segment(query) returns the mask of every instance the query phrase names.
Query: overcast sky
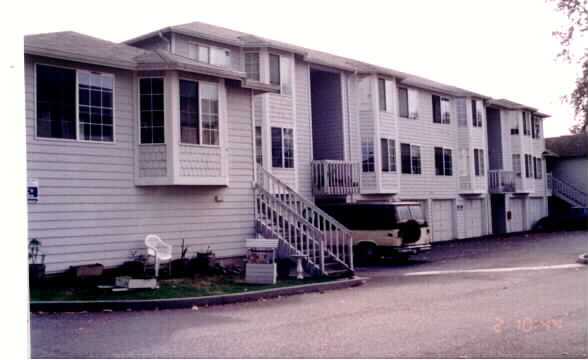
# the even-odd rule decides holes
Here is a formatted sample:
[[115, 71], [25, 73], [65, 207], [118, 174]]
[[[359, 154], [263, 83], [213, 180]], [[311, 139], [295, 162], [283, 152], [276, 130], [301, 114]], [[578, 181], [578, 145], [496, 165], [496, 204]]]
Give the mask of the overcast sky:
[[505, 98], [535, 107], [553, 116], [546, 121], [545, 132], [547, 136], [563, 135], [572, 123], [570, 106], [561, 103], [560, 97], [572, 91], [577, 67], [554, 61], [559, 45], [550, 33], [566, 22], [565, 18], [554, 10], [554, 5], [543, 0], [491, 1], [318, 1], [295, 0], [291, 1], [177, 1], [168, 0], [159, 2], [113, 1], [86, 2], [48, 1], [36, 3], [34, 12], [27, 11], [27, 16], [20, 17], [16, 25], [26, 34], [71, 30], [111, 41], [122, 41], [166, 26], [196, 21], [205, 22], [347, 57], [415, 74], [498, 98]]

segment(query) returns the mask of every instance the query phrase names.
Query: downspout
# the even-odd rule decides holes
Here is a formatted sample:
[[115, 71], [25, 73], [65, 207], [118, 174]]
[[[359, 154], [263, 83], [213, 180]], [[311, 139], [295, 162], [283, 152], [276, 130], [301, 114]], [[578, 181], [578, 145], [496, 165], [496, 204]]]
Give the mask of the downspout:
[[252, 128], [251, 132], [252, 136], [252, 150], [253, 174], [253, 186], [255, 186], [257, 179], [257, 166], [256, 158], [257, 154], [256, 143], [256, 125], [255, 120], [254, 97], [254, 90], [250, 88], [251, 97], [250, 95], [251, 107], [251, 120]]

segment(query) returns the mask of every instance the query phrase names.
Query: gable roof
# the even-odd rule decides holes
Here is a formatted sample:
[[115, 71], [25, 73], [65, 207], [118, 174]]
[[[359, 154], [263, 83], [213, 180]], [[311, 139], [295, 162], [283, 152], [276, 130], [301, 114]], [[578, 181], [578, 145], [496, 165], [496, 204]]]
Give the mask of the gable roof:
[[161, 70], [174, 69], [192, 72], [230, 79], [240, 80], [243, 87], [261, 91], [278, 92], [279, 88], [275, 86], [247, 80], [245, 72], [209, 65], [159, 49], [155, 50], [148, 50], [124, 44], [116, 43], [100, 39], [72, 31], [61, 32], [24, 36], [24, 50], [25, 54], [57, 58], [71, 61], [105, 66], [129, 70]]
[[588, 134], [578, 134], [576, 135], [569, 135], [557, 137], [547, 138], [545, 140], [545, 145], [547, 149], [557, 154], [561, 157], [588, 157]]
[[171, 26], [125, 41], [124, 44], [133, 44], [161, 33], [175, 32], [176, 33], [245, 48], [260, 47], [267, 47], [290, 52], [302, 56], [305, 61], [319, 65], [330, 66], [343, 70], [365, 74], [378, 74], [397, 78], [403, 84], [455, 96], [472, 96], [484, 99], [491, 99], [488, 96], [453, 86], [430, 80], [422, 77], [407, 73], [324, 52], [282, 42], [217, 26], [199, 22], [193, 22], [185, 24]]

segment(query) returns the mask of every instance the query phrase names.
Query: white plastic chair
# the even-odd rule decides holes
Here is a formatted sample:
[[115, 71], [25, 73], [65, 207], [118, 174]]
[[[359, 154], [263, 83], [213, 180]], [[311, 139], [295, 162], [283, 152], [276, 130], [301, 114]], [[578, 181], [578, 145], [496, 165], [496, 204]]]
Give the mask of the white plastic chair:
[[145, 243], [147, 247], [147, 252], [149, 256], [154, 256], [155, 260], [155, 276], [157, 279], [159, 272], [159, 266], [161, 261], [170, 261], [172, 257], [172, 246], [166, 243], [158, 236], [154, 234], [148, 234], [145, 239]]

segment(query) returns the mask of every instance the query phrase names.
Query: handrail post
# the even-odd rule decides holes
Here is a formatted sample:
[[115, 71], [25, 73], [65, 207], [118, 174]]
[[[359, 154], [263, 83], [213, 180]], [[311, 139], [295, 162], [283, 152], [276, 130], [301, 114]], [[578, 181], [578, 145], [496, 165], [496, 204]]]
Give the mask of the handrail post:
[[321, 235], [320, 243], [319, 241], [320, 247], [320, 269], [322, 274], [326, 273], [325, 272], [325, 257], [324, 259], [325, 249], [324, 247], [325, 245], [324, 239]]

